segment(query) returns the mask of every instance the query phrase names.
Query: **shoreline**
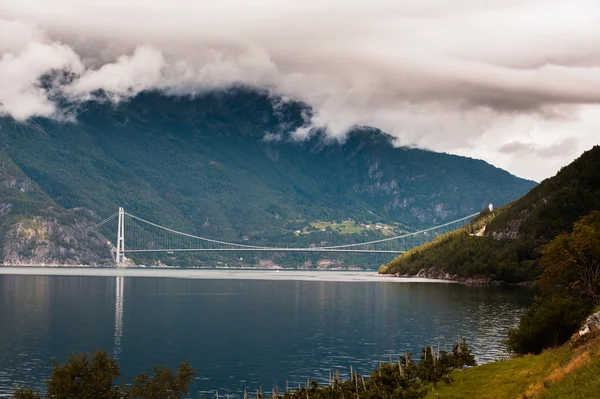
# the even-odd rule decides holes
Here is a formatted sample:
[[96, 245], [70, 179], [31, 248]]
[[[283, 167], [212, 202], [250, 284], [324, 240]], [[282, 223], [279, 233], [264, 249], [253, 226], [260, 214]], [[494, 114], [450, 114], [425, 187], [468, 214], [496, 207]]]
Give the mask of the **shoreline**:
[[442, 277], [412, 275], [395, 273], [397, 274], [377, 274], [380, 276], [388, 276], [391, 278], [400, 278], [404, 279], [419, 278], [426, 278], [431, 280], [435, 280], [443, 282], [451, 282], [471, 286], [511, 286], [528, 287], [532, 285], [534, 281], [528, 281], [516, 283], [509, 283], [504, 281], [494, 280], [488, 277], [461, 277], [457, 275], [450, 276], [448, 274]]
[[170, 278], [205, 279], [269, 280], [290, 281], [320, 281], [343, 282], [376, 282], [456, 284], [456, 281], [419, 277], [407, 277], [383, 276], [374, 271], [318, 271], [290, 269], [271, 270], [267, 269], [232, 269], [166, 268], [116, 268], [55, 266], [23, 266], [19, 267], [7, 266], [0, 266], [0, 275], [45, 276], [101, 277], [147, 277]]

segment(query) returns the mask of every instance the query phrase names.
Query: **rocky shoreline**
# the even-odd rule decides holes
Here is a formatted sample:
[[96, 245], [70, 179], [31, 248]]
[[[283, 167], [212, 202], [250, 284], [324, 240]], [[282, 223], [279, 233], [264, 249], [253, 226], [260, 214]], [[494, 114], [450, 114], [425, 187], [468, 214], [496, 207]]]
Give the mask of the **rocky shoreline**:
[[497, 286], [521, 286], [526, 287], [530, 286], [533, 282], [508, 283], [504, 281], [494, 280], [488, 276], [466, 277], [448, 273], [442, 270], [431, 268], [433, 269], [422, 269], [416, 274], [404, 274], [400, 273], [390, 274], [380, 274], [383, 276], [390, 276], [404, 278], [425, 278], [450, 281], [457, 282], [466, 285]]

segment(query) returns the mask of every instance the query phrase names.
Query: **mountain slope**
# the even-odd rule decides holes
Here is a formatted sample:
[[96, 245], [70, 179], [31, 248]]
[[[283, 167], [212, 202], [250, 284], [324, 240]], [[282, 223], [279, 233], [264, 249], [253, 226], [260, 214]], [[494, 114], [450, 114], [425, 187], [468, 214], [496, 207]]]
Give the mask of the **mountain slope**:
[[[466, 278], [480, 277], [509, 282], [533, 281], [537, 274], [536, 266], [540, 256], [540, 248], [560, 233], [571, 231], [574, 222], [591, 211], [600, 209], [600, 146], [595, 146], [569, 165], [563, 168], [553, 177], [542, 182], [523, 197], [505, 206], [495, 210], [492, 214], [485, 212], [465, 228], [441, 237], [434, 243], [414, 250], [393, 260], [381, 272], [395, 274], [413, 274], [420, 273], [437, 277], [449, 275]], [[484, 226], [485, 230], [482, 238], [473, 234]]]
[[[293, 132], [304, 125], [309, 109], [303, 104], [275, 99], [262, 92], [239, 88], [191, 97], [171, 97], [156, 93], [146, 93], [116, 105], [106, 102], [88, 102], [77, 106], [75, 122], [62, 122], [39, 118], [20, 124], [8, 118], [0, 118], [0, 144], [5, 154], [54, 202], [65, 209], [84, 208], [103, 216], [113, 214], [119, 205], [146, 219], [191, 233], [220, 239], [259, 244], [297, 243], [301, 245], [324, 241], [339, 243], [381, 237], [381, 232], [362, 228], [360, 235], [314, 231], [313, 222], [351, 219], [359, 223], [387, 223], [397, 232], [434, 225], [466, 215], [489, 203], [505, 203], [528, 191], [535, 183], [517, 178], [482, 161], [416, 149], [394, 148], [389, 136], [373, 128], [355, 129], [344, 143], [328, 140], [323, 131], [316, 131], [307, 141], [294, 140]], [[305, 229], [310, 233], [297, 236], [294, 232]], [[107, 235], [115, 234], [110, 230], [102, 230]]]
[[95, 215], [91, 212], [80, 208], [64, 209], [43, 192], [7, 155], [0, 152], [0, 228], [2, 263], [15, 265], [58, 264], [110, 264], [111, 262], [104, 237], [93, 229], [94, 224], [90, 221]]

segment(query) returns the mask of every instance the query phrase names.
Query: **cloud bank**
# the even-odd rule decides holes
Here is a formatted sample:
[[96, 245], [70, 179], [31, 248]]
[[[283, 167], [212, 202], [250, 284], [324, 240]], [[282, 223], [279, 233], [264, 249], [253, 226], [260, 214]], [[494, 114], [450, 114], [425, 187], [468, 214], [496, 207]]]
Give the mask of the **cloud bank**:
[[[85, 101], [95, 90], [104, 89], [116, 102], [151, 88], [177, 94], [185, 94], [242, 83], [263, 88], [280, 95], [305, 101], [314, 108], [313, 125], [326, 126], [331, 135], [340, 138], [354, 125], [373, 125], [397, 137], [397, 143], [481, 158], [521, 176], [537, 179], [547, 177], [593, 144], [600, 143], [600, 3], [595, 0], [490, 0], [486, 1], [382, 0], [359, 1], [307, 0], [302, 2], [279, 0], [197, 2], [178, 0], [163, 1], [5, 0], [0, 4], [0, 113], [24, 121], [31, 116], [56, 116], [51, 94], [58, 92]], [[54, 80], [49, 88], [40, 86], [40, 78], [56, 71], [70, 72], [74, 79], [65, 81]]]

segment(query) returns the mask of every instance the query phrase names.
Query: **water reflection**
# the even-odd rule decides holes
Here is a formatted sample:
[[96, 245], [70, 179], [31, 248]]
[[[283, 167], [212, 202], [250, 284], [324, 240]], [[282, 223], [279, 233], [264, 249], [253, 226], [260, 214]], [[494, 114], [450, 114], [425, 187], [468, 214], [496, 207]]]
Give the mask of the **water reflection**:
[[114, 342], [114, 346], [113, 353], [117, 360], [121, 352], [121, 339], [123, 332], [123, 312], [124, 290], [124, 277], [120, 276], [115, 278], [115, 321]]
[[[367, 373], [382, 359], [394, 358], [405, 351], [418, 352], [423, 345], [436, 344], [438, 337], [448, 336], [448, 346], [454, 342], [459, 331], [473, 349], [479, 362], [493, 360], [503, 354], [500, 343], [509, 328], [513, 326], [529, 301], [529, 296], [521, 290], [512, 290], [489, 287], [468, 287], [452, 284], [242, 280], [196, 280], [163, 278], [111, 277], [0, 276], [0, 396], [9, 394], [16, 385], [36, 385], [43, 389], [43, 381], [51, 372], [51, 357], [62, 363], [69, 354], [110, 348], [122, 367], [122, 374], [128, 380], [143, 371], [151, 371], [151, 365], [178, 366], [180, 361], [188, 360], [201, 371], [192, 388], [193, 397], [202, 397], [199, 393], [218, 390], [240, 395], [244, 388], [284, 386], [286, 377], [291, 385], [311, 379], [326, 380], [330, 371], [336, 369], [348, 374], [350, 364], [359, 372]], [[124, 317], [124, 286], [127, 285], [127, 317]]]

